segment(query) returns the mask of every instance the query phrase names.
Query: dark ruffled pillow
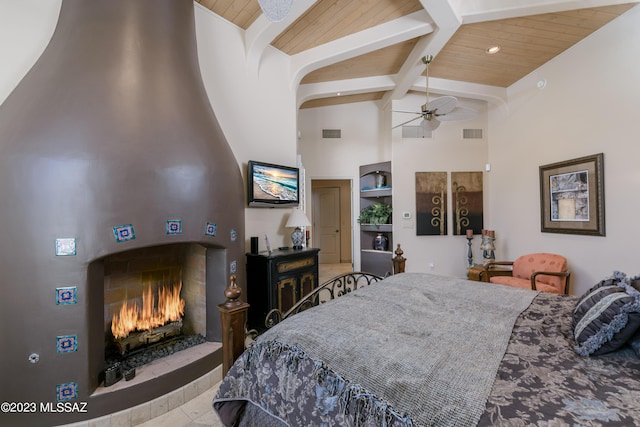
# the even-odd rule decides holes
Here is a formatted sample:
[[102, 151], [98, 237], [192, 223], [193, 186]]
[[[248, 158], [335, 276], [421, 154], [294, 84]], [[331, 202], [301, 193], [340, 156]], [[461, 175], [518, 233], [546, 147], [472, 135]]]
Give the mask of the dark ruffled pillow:
[[634, 351], [639, 358], [640, 356], [640, 332], [636, 332], [636, 333], [628, 342], [630, 346]]
[[575, 351], [582, 356], [599, 355], [613, 351], [623, 346], [640, 329], [640, 292], [631, 284], [639, 280], [640, 276], [630, 278], [620, 272], [614, 272], [613, 276], [600, 282], [584, 294], [578, 301], [573, 312], [573, 329], [576, 343]]

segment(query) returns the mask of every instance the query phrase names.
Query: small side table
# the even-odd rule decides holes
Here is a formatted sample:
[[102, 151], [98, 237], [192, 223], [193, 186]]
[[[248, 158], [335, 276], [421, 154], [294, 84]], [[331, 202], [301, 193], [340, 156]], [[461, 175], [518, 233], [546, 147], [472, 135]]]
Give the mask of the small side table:
[[224, 377], [238, 357], [242, 354], [245, 349], [245, 337], [247, 314], [249, 304], [240, 300], [241, 290], [237, 285], [236, 280], [236, 275], [230, 276], [230, 284], [225, 290], [224, 294], [227, 299], [225, 303], [217, 305], [221, 315], [222, 338], [223, 344], [223, 370], [222, 375]]
[[[468, 269], [468, 280], [478, 281], [485, 282], [489, 282], [488, 274], [484, 265], [478, 264]], [[491, 269], [492, 275], [497, 276], [508, 276], [512, 274], [512, 269], [495, 267]]]

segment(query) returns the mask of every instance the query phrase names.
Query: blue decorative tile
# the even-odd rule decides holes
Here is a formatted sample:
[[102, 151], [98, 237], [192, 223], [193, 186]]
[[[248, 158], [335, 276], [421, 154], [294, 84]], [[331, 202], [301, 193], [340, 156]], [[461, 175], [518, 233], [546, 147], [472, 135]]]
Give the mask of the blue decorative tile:
[[57, 340], [56, 349], [57, 353], [68, 353], [77, 351], [77, 335], [66, 335], [64, 336], [59, 336], [55, 339]]
[[56, 256], [76, 256], [76, 238], [56, 238]]
[[130, 224], [125, 225], [113, 227], [113, 231], [115, 238], [117, 242], [123, 242], [133, 240], [135, 239], [135, 234], [133, 226]]
[[231, 274], [235, 274], [237, 271], [237, 263], [234, 259], [234, 261], [231, 261], [230, 266], [230, 272]]
[[231, 242], [233, 242], [237, 241], [238, 236], [237, 231], [236, 229], [231, 229], [230, 232], [230, 238]]
[[177, 219], [173, 219], [171, 220], [167, 220], [166, 223], [166, 234], [171, 235], [175, 235], [182, 234], [182, 221]]
[[207, 222], [205, 230], [205, 235], [212, 236], [216, 237], [217, 228], [216, 224], [208, 222]]
[[74, 382], [68, 383], [60, 384], [56, 386], [56, 398], [58, 402], [66, 401], [76, 399], [78, 395], [78, 385]]
[[59, 305], [77, 304], [77, 287], [64, 287], [56, 288], [56, 304]]

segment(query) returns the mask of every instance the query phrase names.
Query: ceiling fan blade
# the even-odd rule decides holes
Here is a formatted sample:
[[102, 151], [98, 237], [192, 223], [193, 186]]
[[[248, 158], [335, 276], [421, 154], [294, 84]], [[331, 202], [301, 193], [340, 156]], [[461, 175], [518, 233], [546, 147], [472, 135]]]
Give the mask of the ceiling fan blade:
[[428, 120], [424, 119], [421, 123], [422, 128], [426, 131], [432, 131], [438, 128], [440, 124], [440, 121], [434, 118], [432, 118]]
[[409, 120], [392, 127], [392, 129], [394, 129], [405, 125], [421, 118], [422, 117], [416, 117], [414, 118]]
[[445, 121], [462, 120], [466, 120], [474, 118], [477, 116], [477, 111], [466, 108], [460, 107], [456, 107], [449, 113], [444, 114], [440, 114], [436, 113], [438, 120]]
[[421, 112], [411, 111], [395, 110], [391, 110], [392, 112], [399, 113], [404, 113], [411, 114], [422, 115], [422, 113]]
[[446, 114], [453, 110], [456, 106], [458, 102], [457, 98], [450, 96], [444, 96], [437, 98], [427, 104], [426, 107], [427, 110], [433, 112], [437, 112], [437, 114]]

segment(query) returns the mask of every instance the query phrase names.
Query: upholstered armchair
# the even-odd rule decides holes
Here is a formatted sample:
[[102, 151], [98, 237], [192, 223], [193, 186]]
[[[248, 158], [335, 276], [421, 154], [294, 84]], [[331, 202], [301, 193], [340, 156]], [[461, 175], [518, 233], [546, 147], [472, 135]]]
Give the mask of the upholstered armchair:
[[521, 256], [514, 261], [495, 261], [487, 263], [485, 267], [489, 282], [499, 284], [554, 293], [561, 294], [567, 293], [569, 287], [570, 273], [567, 267], [567, 262], [566, 258], [560, 255], [548, 253], [534, 253]]

